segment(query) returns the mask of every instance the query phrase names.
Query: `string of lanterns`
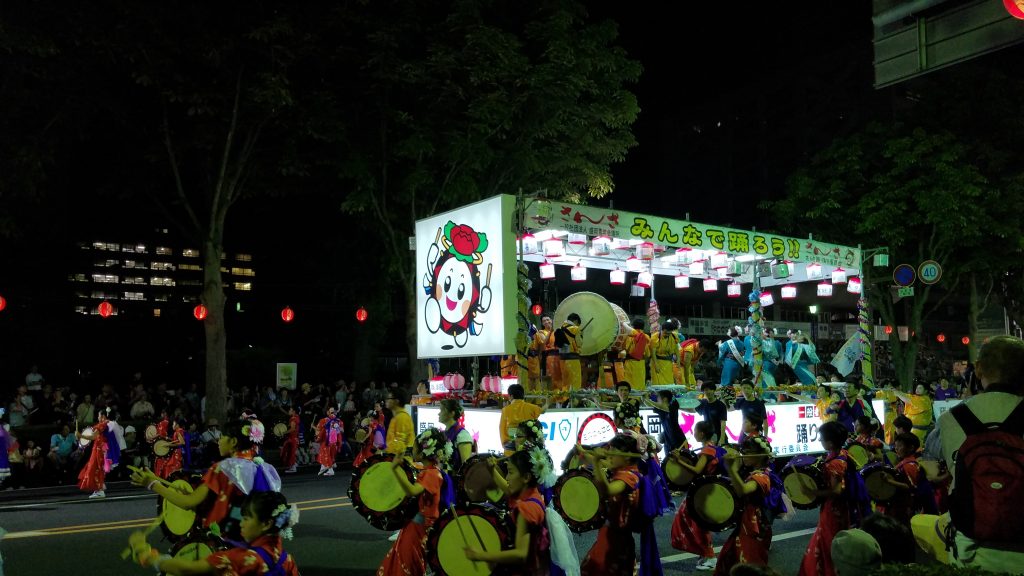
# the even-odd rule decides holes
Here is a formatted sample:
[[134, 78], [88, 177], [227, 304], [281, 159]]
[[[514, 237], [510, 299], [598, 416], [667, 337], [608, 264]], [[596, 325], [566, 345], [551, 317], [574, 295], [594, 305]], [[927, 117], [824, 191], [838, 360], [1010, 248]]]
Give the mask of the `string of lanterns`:
[[[109, 301], [103, 301], [96, 307], [96, 313], [101, 317], [105, 319], [116, 314], [117, 310]], [[192, 314], [195, 319], [199, 321], [203, 321], [209, 317], [209, 309], [205, 304], [199, 303], [192, 310]], [[280, 313], [281, 320], [286, 323], [290, 323], [294, 321], [296, 317], [296, 312], [289, 306], [285, 306]], [[364, 323], [368, 318], [368, 311], [362, 306], [356, 310], [355, 315], [356, 320], [360, 323]], [[6, 308], [7, 302], [3, 297], [0, 297], [0, 312]]]

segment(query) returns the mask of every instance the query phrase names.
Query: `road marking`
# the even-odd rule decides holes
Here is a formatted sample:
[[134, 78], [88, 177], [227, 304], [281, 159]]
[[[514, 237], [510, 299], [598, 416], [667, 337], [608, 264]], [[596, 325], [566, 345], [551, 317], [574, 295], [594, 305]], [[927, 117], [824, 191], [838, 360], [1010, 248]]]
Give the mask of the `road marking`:
[[[57, 527], [9, 533], [3, 538], [12, 539], [64, 535], [125, 529], [140, 528], [149, 526], [155, 518], [147, 518], [113, 522], [97, 523], [85, 525]], [[339, 503], [305, 507], [298, 507], [301, 512], [324, 509], [353, 506], [350, 502], [341, 502]], [[324, 502], [334, 500], [347, 499], [347, 497], [336, 497], [299, 502], [295, 504]]]
[[[816, 528], [809, 528], [807, 529], [779, 534], [773, 534], [772, 542], [775, 542], [800, 537], [813, 534]], [[660, 558], [663, 564], [697, 558], [697, 555], [690, 553], [682, 553]], [[721, 546], [714, 548], [716, 553], [720, 552]]]
[[[66, 500], [46, 502], [41, 502], [24, 504], [5, 506], [0, 506], [0, 511], [40, 507], [50, 507], [65, 504], [83, 504], [104, 502], [120, 500], [133, 500], [156, 497], [155, 493], [144, 493], [135, 495], [108, 497], [100, 499], [95, 499], [81, 498], [73, 500]], [[343, 499], [347, 500], [347, 496], [336, 497], [312, 500], [294, 503], [298, 505], [305, 503], [312, 503], [337, 500]]]

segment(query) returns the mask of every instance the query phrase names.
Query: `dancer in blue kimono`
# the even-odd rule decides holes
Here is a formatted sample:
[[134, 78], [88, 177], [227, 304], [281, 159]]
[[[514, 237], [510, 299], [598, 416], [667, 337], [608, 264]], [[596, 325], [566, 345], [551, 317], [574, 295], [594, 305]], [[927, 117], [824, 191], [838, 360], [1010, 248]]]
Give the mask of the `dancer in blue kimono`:
[[719, 349], [718, 364], [722, 367], [721, 386], [730, 385], [741, 376], [742, 370], [746, 363], [745, 358], [746, 347], [740, 338], [741, 330], [737, 326], [729, 329], [728, 333], [729, 339], [719, 344]]
[[816, 385], [816, 380], [812, 368], [813, 365], [819, 363], [819, 358], [816, 353], [816, 348], [810, 341], [806, 334], [798, 333], [796, 340], [793, 344], [792, 353], [790, 357], [790, 363], [797, 377], [804, 386], [812, 386]]

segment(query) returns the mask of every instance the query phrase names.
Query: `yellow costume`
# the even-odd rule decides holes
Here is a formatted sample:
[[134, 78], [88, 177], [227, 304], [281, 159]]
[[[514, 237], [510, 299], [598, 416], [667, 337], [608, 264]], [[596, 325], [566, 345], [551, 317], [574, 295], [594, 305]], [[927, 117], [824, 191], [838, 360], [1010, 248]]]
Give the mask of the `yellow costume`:
[[680, 384], [693, 386], [696, 385], [695, 368], [700, 357], [702, 356], [703, 352], [697, 339], [689, 339], [681, 343], [680, 348], [679, 360], [680, 376]]
[[933, 416], [932, 399], [926, 395], [907, 394], [909, 402], [905, 401], [904, 410], [904, 415], [911, 420], [913, 425], [912, 432], [920, 438], [923, 446], [929, 428], [932, 424]]
[[538, 390], [541, 377], [541, 358], [544, 347], [543, 341], [541, 338], [542, 332], [550, 332], [543, 330], [538, 330], [534, 335], [527, 352], [527, 363], [528, 377], [527, 388], [530, 390]]
[[406, 451], [412, 444], [415, 439], [414, 429], [411, 417], [408, 412], [403, 409], [394, 415], [387, 429], [385, 452], [397, 455], [405, 455]]
[[[520, 399], [513, 399], [510, 404], [502, 409], [499, 424], [499, 433], [503, 446], [513, 446], [513, 439], [514, 431], [520, 422], [539, 418], [542, 412], [540, 407]], [[506, 448], [505, 455], [509, 456], [515, 451]]]
[[574, 391], [581, 389], [582, 375], [582, 367], [580, 357], [581, 340], [579, 327], [567, 321], [562, 327], [568, 334], [568, 344], [562, 347], [560, 351], [561, 369], [561, 380], [560, 387], [555, 385], [555, 389]]
[[501, 357], [500, 364], [500, 375], [504, 378], [510, 378], [518, 375], [518, 366], [516, 362], [516, 355], [506, 355]]
[[646, 366], [644, 359], [647, 353], [649, 338], [646, 334], [639, 330], [632, 329], [625, 342], [625, 363], [624, 378], [631, 386], [632, 390], [642, 390], [647, 388]]
[[895, 418], [899, 416], [898, 411], [898, 399], [894, 390], [883, 390], [879, 392], [881, 398], [885, 400], [884, 409], [884, 414], [883, 435], [885, 443], [890, 446], [894, 444], [895, 438], [895, 431], [894, 422]]
[[551, 381], [549, 390], [562, 389], [562, 370], [561, 361], [558, 348], [555, 344], [554, 330], [540, 329], [535, 337], [539, 343], [541, 352], [541, 358], [547, 374]]
[[677, 361], [679, 352], [679, 336], [674, 332], [667, 332], [663, 330], [652, 334], [649, 345], [649, 352], [651, 360], [651, 385], [669, 385], [676, 384], [673, 366]]

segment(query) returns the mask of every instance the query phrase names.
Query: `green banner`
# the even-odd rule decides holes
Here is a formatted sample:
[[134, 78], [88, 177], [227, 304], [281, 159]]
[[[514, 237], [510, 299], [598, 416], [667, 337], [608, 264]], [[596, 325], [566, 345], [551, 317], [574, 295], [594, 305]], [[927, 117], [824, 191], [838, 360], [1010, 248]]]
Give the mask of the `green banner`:
[[549, 201], [535, 200], [526, 207], [526, 226], [532, 230], [553, 229], [575, 233], [631, 240], [638, 239], [670, 247], [688, 247], [696, 249], [722, 251], [734, 256], [747, 254], [763, 258], [773, 258], [799, 262], [816, 262], [825, 265], [861, 269], [861, 251], [857, 248], [826, 243], [810, 239], [803, 239], [658, 217], [616, 210]]

